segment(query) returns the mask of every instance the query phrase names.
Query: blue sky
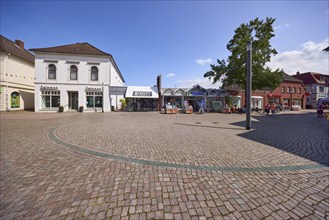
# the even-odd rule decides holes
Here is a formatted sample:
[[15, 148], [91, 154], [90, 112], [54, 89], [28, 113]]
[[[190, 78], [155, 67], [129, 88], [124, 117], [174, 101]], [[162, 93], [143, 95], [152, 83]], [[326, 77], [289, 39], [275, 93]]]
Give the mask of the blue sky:
[[14, 1], [1, 1], [1, 34], [12, 40], [19, 39], [25, 41], [25, 48], [39, 48], [63, 45], [79, 42], [87, 42], [108, 53], [112, 54], [126, 81], [126, 85], [151, 86], [155, 84], [157, 75], [162, 74], [164, 87], [189, 87], [196, 83], [208, 87], [218, 87], [202, 77], [210, 69], [209, 64], [215, 63], [217, 59], [225, 59], [230, 55], [225, 46], [234, 35], [234, 30], [242, 24], [256, 18], [264, 19], [268, 17], [276, 18], [275, 27], [275, 37], [271, 40], [272, 45], [279, 53], [268, 65], [273, 68], [282, 68], [289, 74], [293, 74], [297, 71], [304, 72], [310, 71], [329, 74], [329, 54], [322, 51], [328, 45], [329, 1]]

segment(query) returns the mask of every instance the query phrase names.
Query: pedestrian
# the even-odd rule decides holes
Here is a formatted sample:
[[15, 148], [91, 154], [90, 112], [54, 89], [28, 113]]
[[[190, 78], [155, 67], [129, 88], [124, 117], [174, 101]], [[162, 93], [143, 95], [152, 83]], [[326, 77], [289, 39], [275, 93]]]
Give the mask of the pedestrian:
[[205, 108], [205, 101], [203, 99], [200, 101], [199, 112], [200, 114], [205, 113], [204, 106]]
[[270, 110], [270, 104], [268, 104], [270, 103], [266, 104], [265, 109], [266, 114], [268, 115]]
[[270, 106], [270, 107], [272, 115], [277, 113], [276, 112], [276, 110], [275, 112], [276, 108], [276, 107], [274, 103]]
[[319, 118], [323, 118], [323, 111], [324, 107], [323, 104], [319, 104], [317, 108], [318, 119]]

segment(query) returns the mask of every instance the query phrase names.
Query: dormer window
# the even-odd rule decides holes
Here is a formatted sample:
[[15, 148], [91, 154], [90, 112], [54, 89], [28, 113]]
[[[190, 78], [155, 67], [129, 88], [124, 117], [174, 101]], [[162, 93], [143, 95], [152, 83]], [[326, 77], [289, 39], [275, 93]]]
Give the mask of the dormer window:
[[78, 72], [77, 66], [73, 65], [70, 67], [70, 80], [77, 80], [78, 78], [78, 74], [77, 76]]
[[94, 66], [92, 67], [91, 68], [91, 81], [98, 81], [98, 68]]
[[48, 64], [48, 79], [56, 79], [56, 66], [54, 64], [50, 64], [49, 66]]

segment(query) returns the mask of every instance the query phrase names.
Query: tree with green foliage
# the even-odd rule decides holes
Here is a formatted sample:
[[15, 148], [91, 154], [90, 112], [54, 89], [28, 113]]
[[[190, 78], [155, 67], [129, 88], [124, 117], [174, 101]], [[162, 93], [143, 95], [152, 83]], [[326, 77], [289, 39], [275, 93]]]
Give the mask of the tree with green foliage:
[[276, 19], [270, 18], [266, 18], [266, 21], [262, 21], [257, 18], [246, 24], [242, 24], [235, 30], [235, 34], [227, 45], [227, 49], [231, 52], [231, 54], [226, 61], [217, 59], [217, 64], [210, 64], [211, 70], [204, 74], [205, 79], [207, 77], [215, 83], [221, 80], [223, 87], [235, 84], [244, 89], [246, 85], [246, 72], [247, 50], [247, 46], [248, 42], [252, 41], [252, 90], [266, 88], [274, 89], [279, 86], [282, 81], [282, 76], [283, 70], [277, 69], [273, 71], [265, 64], [270, 61], [271, 56], [277, 54], [277, 51], [271, 47], [270, 39], [275, 36], [273, 26], [272, 26]]

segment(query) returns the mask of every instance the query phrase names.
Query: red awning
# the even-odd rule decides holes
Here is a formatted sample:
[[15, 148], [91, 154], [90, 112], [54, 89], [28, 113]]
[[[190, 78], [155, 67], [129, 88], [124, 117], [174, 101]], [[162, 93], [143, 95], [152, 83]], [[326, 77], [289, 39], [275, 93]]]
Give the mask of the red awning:
[[267, 97], [272, 98], [280, 98], [281, 96], [281, 94], [275, 94], [271, 93], [267, 95]]

